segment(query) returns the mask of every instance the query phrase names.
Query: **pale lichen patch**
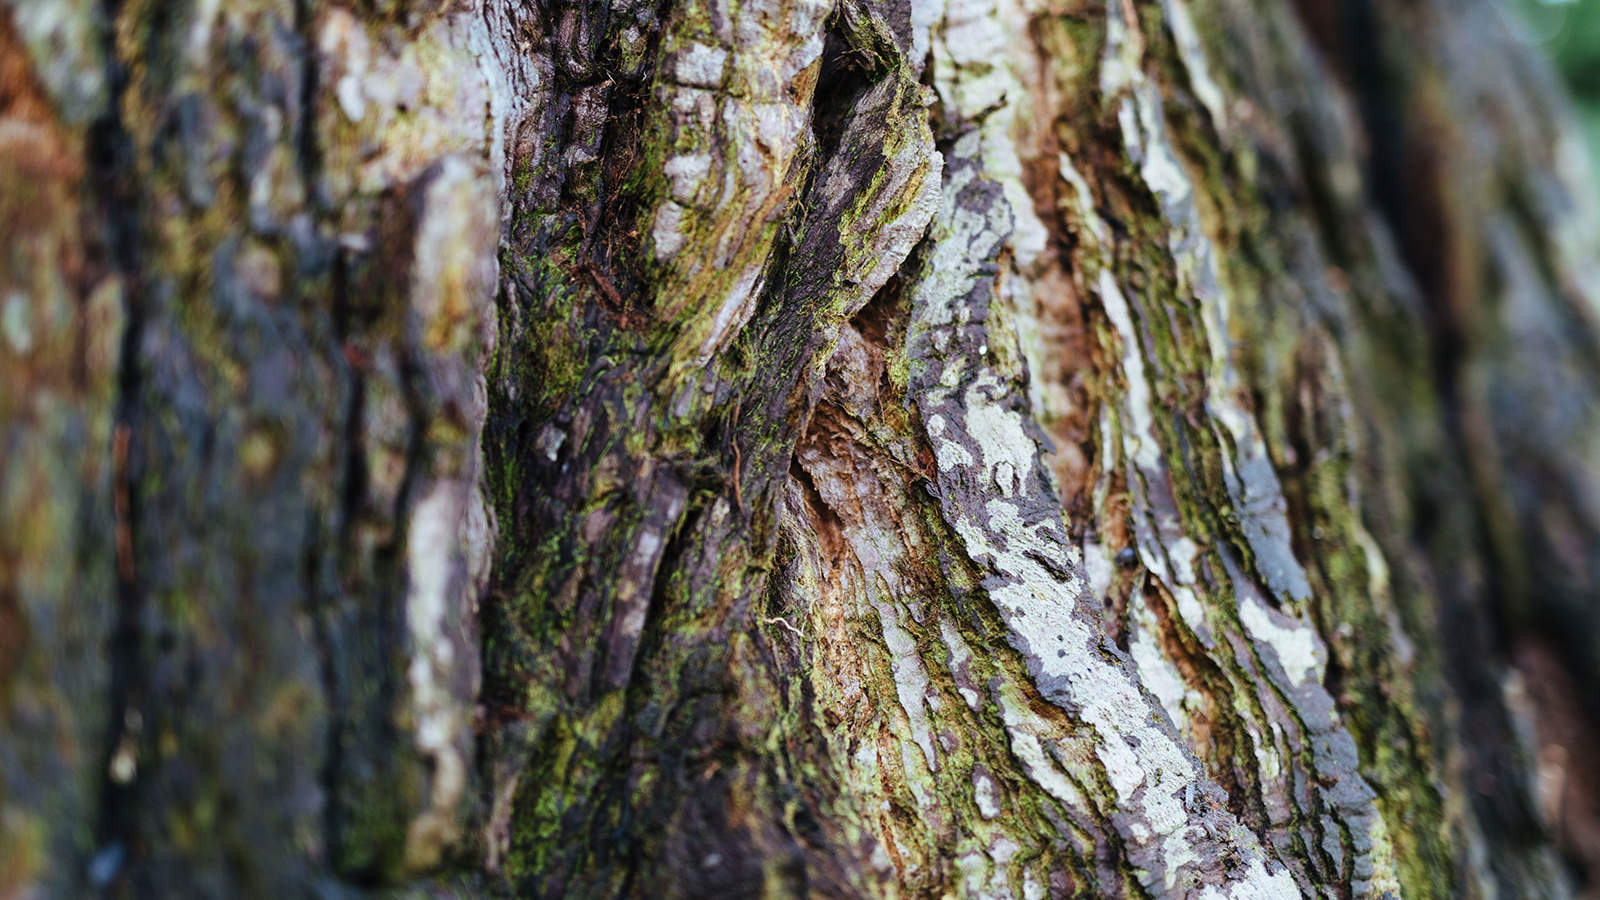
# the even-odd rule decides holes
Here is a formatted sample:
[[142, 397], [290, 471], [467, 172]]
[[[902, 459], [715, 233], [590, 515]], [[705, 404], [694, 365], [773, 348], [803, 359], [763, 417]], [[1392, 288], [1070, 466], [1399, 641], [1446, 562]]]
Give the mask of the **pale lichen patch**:
[[[1162, 860], [1204, 868], [1216, 851], [1187, 846], [1218, 840], [1256, 858], [1261, 850], [1247, 829], [1220, 831], [1188, 826], [1192, 815], [1183, 802], [1186, 784], [1210, 783], [1161, 710], [1139, 686], [1136, 669], [1096, 632], [1081, 565], [1070, 542], [1036, 442], [1020, 409], [1027, 408], [1018, 383], [1001, 377], [977, 348], [994, 337], [984, 326], [993, 297], [993, 272], [986, 257], [1010, 231], [1003, 190], [981, 179], [969, 155], [979, 149], [963, 137], [947, 170], [943, 206], [918, 278], [911, 283], [912, 321], [907, 343], [912, 362], [911, 396], [929, 422], [938, 416], [940, 433], [967, 446], [966, 455], [940, 454], [940, 504], [945, 520], [961, 539], [967, 555], [984, 573], [983, 586], [1042, 695], [1072, 714], [1093, 732], [1092, 752], [1122, 811], [1117, 822], [1140, 878], [1149, 888], [1166, 882], [1172, 872]], [[1029, 732], [1005, 704], [1013, 747], [1035, 781], [1065, 800], [1078, 792], [1063, 785], [1043, 758], [1030, 763]], [[1016, 488], [1012, 497], [987, 489], [1002, 462]], [[1263, 868], [1260, 888], [1274, 884]]]

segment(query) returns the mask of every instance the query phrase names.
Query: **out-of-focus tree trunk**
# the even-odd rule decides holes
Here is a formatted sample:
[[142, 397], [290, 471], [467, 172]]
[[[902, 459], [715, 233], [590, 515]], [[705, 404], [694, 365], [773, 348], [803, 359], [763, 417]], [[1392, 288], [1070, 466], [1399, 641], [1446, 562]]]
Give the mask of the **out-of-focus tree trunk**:
[[912, 0], [595, 0], [312, 3], [307, 0], [6, 0], [0, 36], [0, 896], [344, 896], [373, 891], [540, 896], [1558, 896], [1600, 885], [1600, 606], [1600, 206], [1555, 84], [1483, 0]]

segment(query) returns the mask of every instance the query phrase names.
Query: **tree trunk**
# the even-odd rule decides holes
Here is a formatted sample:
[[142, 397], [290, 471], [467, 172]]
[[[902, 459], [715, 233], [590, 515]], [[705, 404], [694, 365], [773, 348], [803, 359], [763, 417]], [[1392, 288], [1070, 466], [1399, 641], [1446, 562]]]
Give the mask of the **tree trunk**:
[[293, 0], [5, 0], [0, 42], [0, 898], [88, 896], [1192, 896], [1546, 896], [1600, 890], [1600, 220], [1585, 155], [1550, 75], [1505, 29], [1491, 0], [785, 0], [371, 1], [348, 6]]

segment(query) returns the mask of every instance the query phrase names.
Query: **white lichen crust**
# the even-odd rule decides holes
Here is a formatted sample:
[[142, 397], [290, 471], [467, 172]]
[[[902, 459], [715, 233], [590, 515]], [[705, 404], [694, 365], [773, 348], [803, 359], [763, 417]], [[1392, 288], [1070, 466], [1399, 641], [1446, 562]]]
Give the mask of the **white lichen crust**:
[[[1079, 557], [1067, 537], [1059, 500], [1044, 466], [1022, 388], [1023, 372], [999, 372], [981, 350], [1014, 338], [989, 328], [1000, 247], [1010, 233], [1009, 211], [998, 185], [984, 179], [974, 159], [977, 135], [960, 138], [947, 164], [944, 203], [912, 286], [908, 355], [912, 361], [911, 394], [936, 452], [941, 510], [983, 576], [982, 587], [1010, 630], [1009, 643], [1023, 658], [1038, 690], [1093, 731], [1096, 763], [1113, 790], [1115, 811], [1111, 816], [1142, 885], [1154, 892], [1219, 891], [1218, 896], [1298, 896], [1290, 872], [1263, 854], [1256, 837], [1219, 804], [1223, 791], [1212, 783], [1140, 679], [1135, 665], [1099, 632]], [[1068, 794], [1062, 803], [1083, 802]]]

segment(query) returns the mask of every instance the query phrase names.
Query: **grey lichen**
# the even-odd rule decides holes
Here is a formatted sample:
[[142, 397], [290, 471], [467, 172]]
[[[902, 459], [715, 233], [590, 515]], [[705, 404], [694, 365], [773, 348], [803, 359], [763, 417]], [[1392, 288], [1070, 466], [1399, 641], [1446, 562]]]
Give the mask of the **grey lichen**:
[[[907, 351], [911, 364], [911, 398], [936, 450], [941, 510], [983, 575], [982, 588], [1010, 630], [1008, 641], [1023, 657], [1039, 691], [1093, 731], [1097, 767], [1110, 784], [1117, 813], [1111, 817], [1143, 886], [1153, 892], [1213, 886], [1224, 896], [1298, 896], [1288, 871], [1263, 853], [1253, 834], [1213, 801], [1222, 796], [1141, 682], [1136, 667], [1100, 633], [1078, 555], [1068, 539], [1057, 494], [1041, 459], [1035, 431], [1029, 424], [1023, 372], [996, 372], [979, 349], [1011, 338], [988, 327], [1000, 248], [1009, 233], [1009, 213], [998, 185], [981, 178], [976, 133], [962, 137], [948, 157], [943, 207], [910, 292], [912, 308]], [[1061, 790], [1056, 799], [1073, 807], [1089, 802], [1078, 790]], [[1190, 809], [1184, 802], [1197, 786], [1214, 804]], [[1229, 875], [1224, 860], [1238, 859], [1242, 867]]]

